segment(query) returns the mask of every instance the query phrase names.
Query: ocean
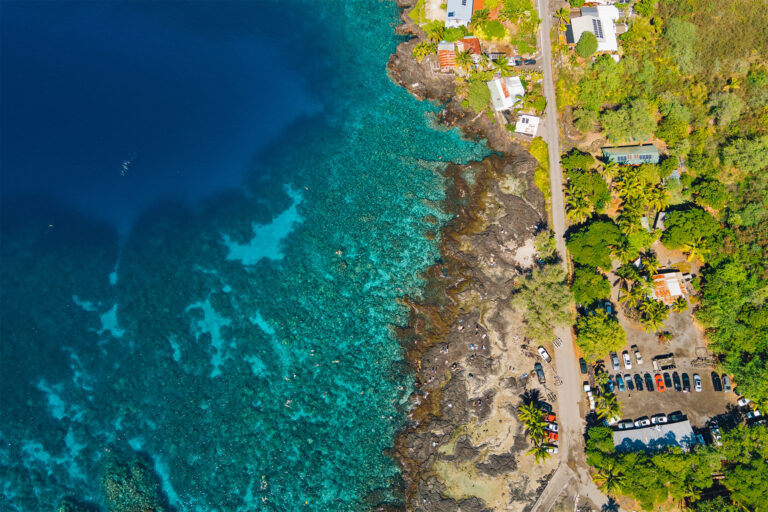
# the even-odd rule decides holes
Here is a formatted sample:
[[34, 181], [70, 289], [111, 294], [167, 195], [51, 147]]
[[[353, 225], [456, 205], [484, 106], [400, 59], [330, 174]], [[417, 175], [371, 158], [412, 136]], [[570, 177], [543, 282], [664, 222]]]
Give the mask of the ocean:
[[390, 0], [290, 1], [277, 2], [3, 2], [0, 6], [0, 301], [0, 418], [0, 510], [53, 510], [67, 495], [102, 509], [119, 510], [102, 484], [106, 463], [115, 452], [140, 452], [151, 464], [171, 508], [178, 511], [363, 510], [378, 503], [397, 503], [397, 464], [386, 454], [404, 420], [412, 382], [392, 328], [408, 320], [400, 296], [420, 296], [422, 272], [439, 258], [439, 227], [446, 222], [443, 165], [484, 158], [488, 148], [435, 125], [437, 106], [418, 101], [390, 82], [384, 66], [400, 40], [393, 32], [400, 12]]

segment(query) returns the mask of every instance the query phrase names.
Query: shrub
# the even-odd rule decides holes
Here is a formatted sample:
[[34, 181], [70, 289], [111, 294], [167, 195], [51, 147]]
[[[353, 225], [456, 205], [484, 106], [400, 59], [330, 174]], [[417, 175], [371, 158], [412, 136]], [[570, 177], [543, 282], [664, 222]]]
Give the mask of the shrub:
[[505, 39], [507, 35], [507, 31], [506, 29], [499, 20], [490, 20], [482, 25], [478, 30], [478, 34], [481, 39], [492, 41], [493, 40], [501, 40]]
[[469, 103], [473, 110], [478, 113], [484, 110], [488, 105], [490, 101], [490, 91], [486, 83], [480, 80], [474, 80], [470, 82], [469, 95]]
[[607, 269], [611, 267], [611, 247], [620, 244], [624, 239], [618, 228], [613, 222], [605, 221], [596, 221], [568, 235], [567, 246], [575, 261], [582, 265]]
[[615, 318], [611, 317], [601, 308], [578, 318], [576, 324], [577, 338], [576, 343], [584, 353], [585, 358], [589, 361], [594, 361], [608, 355], [609, 352], [620, 350], [626, 343], [626, 334], [624, 330]]
[[610, 293], [610, 285], [607, 279], [593, 267], [577, 267], [574, 272], [574, 278], [571, 288], [573, 295], [575, 301], [587, 307], [600, 300], [609, 297]]
[[598, 43], [596, 36], [591, 32], [584, 32], [580, 38], [576, 45], [576, 53], [583, 58], [587, 58], [593, 54], [597, 51]]
[[414, 58], [416, 58], [420, 63], [423, 59], [423, 58], [435, 52], [437, 48], [436, 44], [425, 42], [419, 42], [414, 48], [412, 53]]
[[709, 206], [717, 210], [722, 209], [728, 201], [730, 196], [727, 187], [717, 180], [711, 179], [698, 179], [693, 184], [693, 193], [697, 204]]

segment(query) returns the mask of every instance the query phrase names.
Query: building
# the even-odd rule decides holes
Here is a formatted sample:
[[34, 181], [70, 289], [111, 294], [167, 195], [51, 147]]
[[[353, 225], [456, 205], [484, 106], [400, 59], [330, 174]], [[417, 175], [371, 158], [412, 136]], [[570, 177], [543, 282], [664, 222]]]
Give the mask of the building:
[[447, 0], [446, 11], [446, 28], [463, 26], [467, 26], [471, 20], [473, 12], [473, 0]]
[[540, 120], [540, 118], [536, 116], [528, 115], [520, 115], [516, 123], [515, 130], [516, 133], [520, 133], [531, 136], [535, 136], [537, 131]]
[[456, 67], [456, 47], [455, 43], [443, 41], [438, 44], [438, 56], [440, 68], [441, 71], [449, 71]]
[[612, 5], [596, 5], [598, 6], [583, 7], [581, 10], [581, 17], [571, 18], [571, 22], [566, 28], [566, 41], [570, 44], [576, 44], [579, 40], [584, 32], [591, 32], [596, 36], [598, 43], [597, 52], [618, 52], [618, 46], [615, 21], [620, 17], [619, 9]]
[[623, 430], [617, 430], [613, 432], [614, 445], [617, 452], [646, 451], [655, 451], [671, 447], [679, 447], [686, 450], [699, 442], [688, 420], [677, 422]]
[[638, 145], [618, 147], [606, 147], [602, 148], [604, 160], [622, 165], [638, 165], [647, 163], [656, 164], [660, 161], [660, 156], [657, 148], [652, 144], [646, 144], [642, 145]]
[[469, 52], [472, 57], [473, 61], [477, 64], [481, 58], [482, 52], [479, 39], [474, 36], [469, 36], [456, 42], [456, 48], [458, 52]]
[[677, 299], [686, 295], [685, 287], [682, 273], [678, 271], [672, 271], [670, 272], [657, 274], [652, 277], [653, 287], [651, 294], [653, 299], [661, 301], [670, 307]]
[[525, 95], [525, 90], [522, 84], [520, 77], [498, 77], [486, 83], [491, 91], [491, 100], [495, 110], [500, 111], [507, 110], [522, 102], [522, 100]]

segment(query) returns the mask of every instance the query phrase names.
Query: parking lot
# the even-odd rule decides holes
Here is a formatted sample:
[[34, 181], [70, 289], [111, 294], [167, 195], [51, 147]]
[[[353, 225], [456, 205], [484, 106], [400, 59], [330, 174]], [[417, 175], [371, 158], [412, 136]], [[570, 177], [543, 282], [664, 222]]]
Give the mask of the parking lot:
[[[621, 350], [617, 353], [620, 363], [620, 370], [615, 372], [609, 356], [604, 362], [604, 368], [616, 383], [615, 374], [635, 376], [639, 375], [643, 381], [643, 391], [615, 388], [615, 392], [622, 406], [622, 419], [631, 419], [661, 413], [680, 411], [687, 416], [693, 426], [704, 428], [711, 418], [724, 414], [736, 407], [737, 395], [733, 392], [715, 391], [711, 375], [713, 369], [702, 334], [693, 321], [690, 310], [680, 313], [671, 313], [665, 325], [665, 330], [671, 333], [670, 343], [660, 343], [656, 335], [646, 332], [638, 325], [626, 319], [619, 308], [618, 317], [627, 334], [627, 346], [622, 349], [629, 351], [632, 366], [630, 370], [625, 369]], [[682, 384], [682, 376], [685, 372], [690, 380], [690, 389], [688, 393], [676, 391], [673, 385], [660, 392], [654, 375], [667, 373], [672, 377], [673, 372], [677, 372]], [[652, 362], [655, 357], [673, 353], [675, 369], [655, 370]], [[636, 344], [643, 358], [643, 363], [639, 365], [631, 349]], [[694, 373], [701, 377], [702, 391], [698, 392], [694, 389]], [[644, 376], [647, 372], [653, 380], [654, 391], [648, 391]], [[732, 389], [739, 383], [731, 382]]]

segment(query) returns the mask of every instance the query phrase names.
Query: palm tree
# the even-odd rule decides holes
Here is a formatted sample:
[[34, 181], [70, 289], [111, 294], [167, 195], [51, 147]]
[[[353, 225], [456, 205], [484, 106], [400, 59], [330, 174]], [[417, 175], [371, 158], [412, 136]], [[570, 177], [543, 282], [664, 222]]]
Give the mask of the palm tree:
[[615, 177], [618, 172], [619, 168], [618, 163], [610, 161], [604, 165], [601, 170], [602, 174], [607, 180], [611, 181]]
[[615, 465], [611, 463], [611, 466], [607, 468], [602, 468], [593, 476], [593, 480], [598, 486], [602, 490], [607, 493], [617, 493], [620, 489], [624, 481], [624, 476], [615, 471]]
[[545, 434], [544, 426], [547, 424], [540, 418], [539, 420], [530, 422], [525, 424], [526, 433], [534, 444], [540, 444]]
[[531, 403], [523, 404], [518, 407], [518, 417], [523, 424], [528, 424], [529, 422], [540, 421], [542, 417], [542, 412], [535, 403]]
[[558, 26], [559, 30], [564, 30], [566, 25], [570, 22], [570, 12], [567, 8], [563, 7], [556, 12], [555, 16], [558, 20]]
[[505, 56], [501, 56], [492, 63], [492, 67], [495, 72], [504, 77], [509, 76], [511, 69], [509, 64], [509, 60]]
[[549, 451], [549, 447], [542, 443], [538, 443], [533, 445], [527, 452], [527, 455], [533, 455], [535, 459], [536, 465], [546, 460], [551, 457], [551, 453]]
[[468, 72], [469, 70], [474, 64], [471, 53], [468, 51], [457, 52], [456, 59], [456, 65], [463, 70]]
[[645, 198], [646, 205], [653, 210], [658, 212], [664, 210], [668, 204], [668, 193], [666, 189], [662, 187], [656, 187], [647, 191]]
[[469, 25], [471, 30], [475, 30], [489, 20], [489, 9], [480, 9], [475, 11], [473, 15]]
[[684, 253], [688, 253], [688, 261], [695, 259], [699, 259], [703, 264], [708, 256], [708, 249], [706, 248], [706, 244], [702, 237], [697, 237], [691, 242], [683, 245], [682, 250]]
[[567, 197], [566, 202], [567, 217], [574, 222], [579, 223], [584, 222], [589, 216], [592, 210], [592, 208], [583, 195], [575, 194], [571, 192], [571, 188], [570, 186], [566, 192]]
[[681, 296], [674, 302], [672, 306], [672, 310], [679, 313], [684, 311], [688, 309], [688, 304], [687, 300], [683, 297]]
[[438, 26], [434, 26], [430, 27], [430, 29], [427, 34], [430, 41], [434, 44], [436, 44], [443, 40], [445, 35], [445, 30], [444, 26], [440, 25]]
[[656, 274], [658, 270], [660, 265], [656, 255], [649, 251], [642, 255], [643, 266], [643, 270], [647, 273], [648, 276], [652, 276]]
[[643, 281], [637, 281], [627, 293], [619, 297], [619, 301], [626, 302], [629, 307], [636, 308], [648, 295], [648, 289], [647, 284]]
[[614, 393], [604, 393], [597, 397], [596, 406], [596, 412], [599, 419], [608, 419], [620, 416], [622, 411], [621, 405]]
[[647, 332], [659, 332], [669, 313], [669, 309], [663, 302], [655, 300], [648, 300], [640, 304], [640, 309], [644, 314], [642, 320]]
[[609, 247], [614, 256], [618, 258], [623, 264], [630, 262], [635, 259], [637, 255], [637, 251], [633, 248], [627, 239], [623, 239], [615, 244], [610, 245]]

